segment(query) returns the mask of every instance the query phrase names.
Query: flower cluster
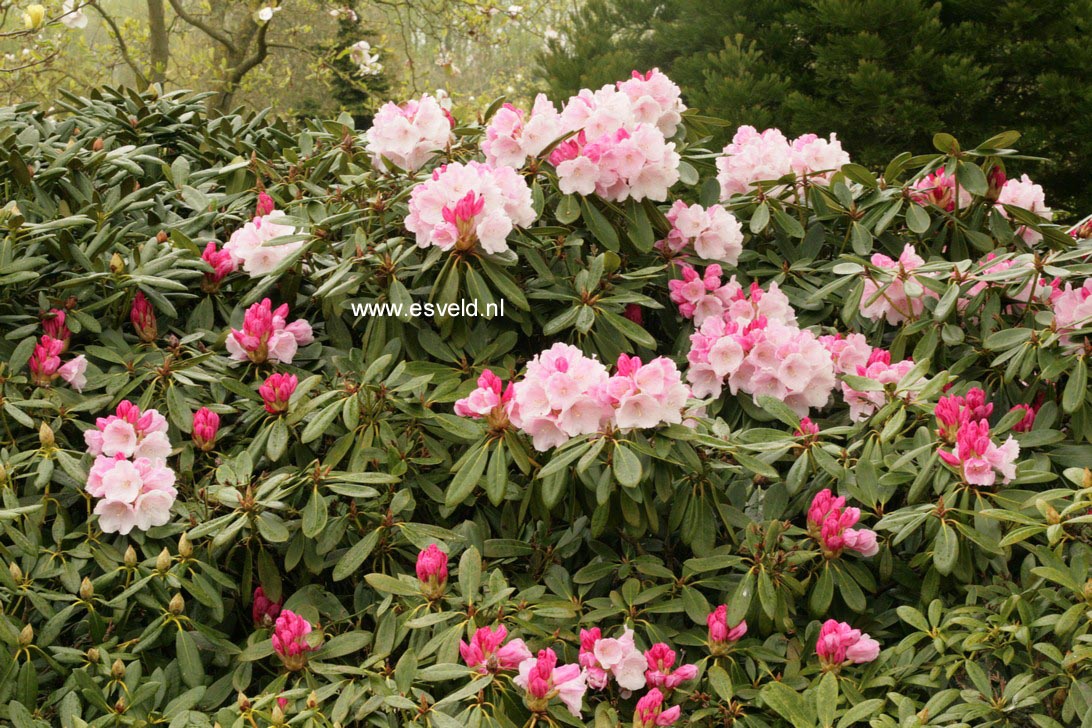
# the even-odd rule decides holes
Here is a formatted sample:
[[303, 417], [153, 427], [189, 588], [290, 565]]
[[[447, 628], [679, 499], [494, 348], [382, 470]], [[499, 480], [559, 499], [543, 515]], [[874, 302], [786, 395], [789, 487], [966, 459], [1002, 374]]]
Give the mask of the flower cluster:
[[203, 290], [210, 293], [218, 290], [223, 280], [238, 269], [238, 264], [229, 250], [219, 248], [215, 241], [209, 241], [202, 253], [202, 260], [209, 265], [212, 270], [205, 273], [202, 285]]
[[665, 643], [656, 643], [645, 652], [647, 667], [645, 674], [646, 684], [654, 688], [661, 688], [666, 691], [673, 690], [683, 683], [696, 678], [698, 671], [697, 666], [692, 664], [681, 664], [676, 667], [676, 653]]
[[616, 83], [617, 88], [630, 99], [633, 114], [636, 122], [651, 124], [657, 127], [667, 139], [674, 136], [686, 107], [682, 101], [680, 87], [655, 68], [643, 74], [636, 70], [632, 71], [630, 79]]
[[61, 357], [68, 349], [71, 333], [66, 322], [68, 316], [64, 310], [54, 308], [42, 316], [42, 328], [44, 332], [32, 351], [28, 364], [32, 383], [40, 387], [49, 387], [58, 376], [78, 392], [82, 392], [87, 383], [86, 375], [87, 361], [84, 355], [79, 355], [71, 359], [66, 363], [62, 363]]
[[758, 318], [795, 326], [795, 313], [786, 297], [775, 282], [771, 282], [769, 290], [765, 291], [753, 282], [747, 290], [733, 276], [726, 282], [721, 282], [722, 270], [721, 265], [714, 264], [707, 267], [702, 275], [693, 268], [685, 265], [681, 267], [682, 278], [668, 281], [671, 300], [678, 305], [680, 314], [685, 318], [692, 318], [696, 326], [700, 326], [709, 318], [724, 318], [739, 324], [746, 324]]
[[98, 498], [94, 511], [104, 532], [128, 534], [134, 527], [143, 530], [166, 524], [170, 519], [170, 510], [176, 498], [175, 473], [165, 464], [171, 448], [167, 435], [168, 423], [158, 411], [151, 409], [143, 412], [128, 400], [124, 400], [116, 407], [115, 414], [96, 420], [96, 427], [83, 432], [88, 453], [96, 458], [87, 476], [86, 490], [93, 497]]
[[612, 678], [622, 689], [631, 691], [643, 688], [646, 683], [645, 673], [647, 661], [635, 644], [633, 630], [625, 626], [621, 636], [616, 638], [602, 637], [600, 627], [589, 629], [582, 629], [580, 635], [580, 646], [578, 660], [585, 673], [587, 685], [596, 690], [603, 690]]
[[[1025, 173], [1018, 179], [1009, 179], [1003, 185], [997, 198], [997, 207], [1004, 216], [1008, 217], [1009, 213], [1004, 206], [1009, 205], [1025, 209], [1037, 215], [1047, 222], [1053, 218], [1053, 211], [1045, 202], [1045, 193], [1042, 187], [1031, 180]], [[1017, 231], [1027, 244], [1033, 245], [1042, 240], [1042, 234], [1026, 226], [1021, 226]]]
[[[889, 351], [877, 348], [872, 351], [866, 363], [858, 366], [855, 375], [867, 378], [884, 385], [884, 389], [861, 391], [854, 389], [848, 382], [842, 381], [841, 388], [845, 400], [850, 407], [850, 418], [854, 421], [862, 421], [867, 419], [886, 403], [888, 394], [914, 367], [914, 361], [908, 359], [892, 363]], [[917, 391], [925, 384], [924, 377], [920, 377], [913, 382], [906, 383], [900, 391], [905, 394]]]
[[536, 158], [551, 144], [566, 133], [559, 113], [553, 103], [542, 93], [535, 98], [529, 117], [525, 118], [524, 111], [506, 102], [494, 115], [487, 126], [481, 148], [489, 165], [522, 168], [528, 158]]
[[226, 339], [226, 347], [233, 360], [259, 363], [270, 362], [290, 364], [295, 356], [299, 346], [310, 344], [314, 339], [311, 324], [301, 319], [288, 323], [287, 318], [289, 311], [288, 304], [282, 304], [274, 310], [271, 300], [267, 298], [250, 306], [245, 313], [242, 329], [232, 329]]
[[1019, 454], [1019, 445], [1011, 435], [1000, 447], [991, 438], [989, 422], [986, 418], [992, 413], [993, 405], [985, 401], [985, 393], [975, 387], [964, 397], [954, 395], [941, 398], [933, 411], [938, 421], [938, 432], [946, 443], [955, 444], [952, 450], [939, 449], [938, 453], [942, 460], [958, 472], [967, 484], [992, 487], [1000, 476], [1002, 484], [1011, 482], [1016, 476], [1015, 461]]
[[415, 186], [411, 192], [408, 215], [405, 220], [406, 229], [415, 234], [418, 247], [436, 246], [444, 250], [466, 251], [479, 247], [487, 253], [501, 253], [509, 250], [507, 238], [515, 227], [528, 227], [536, 218], [530, 189], [524, 179], [512, 168], [471, 161], [445, 165], [435, 170], [430, 179]]
[[1046, 301], [1053, 291], [1052, 287], [1039, 280], [1030, 260], [1026, 257], [1011, 257], [999, 260], [997, 253], [991, 252], [985, 257], [978, 272], [973, 275], [975, 281], [959, 299], [956, 306], [963, 311], [977, 295], [992, 286], [996, 285], [992, 277], [1012, 270], [1006, 278], [1023, 271], [1026, 279], [1015, 292], [1009, 291], [1007, 298], [1017, 302], [1012, 305], [1012, 310], [1016, 310], [1033, 299]]
[[388, 163], [408, 172], [414, 172], [431, 159], [436, 153], [445, 149], [453, 139], [452, 132], [454, 120], [438, 99], [425, 93], [420, 99], [410, 100], [400, 105], [390, 102], [383, 105], [376, 114], [372, 125], [366, 133], [366, 148], [378, 168], [386, 170]]
[[300, 671], [306, 666], [308, 659], [308, 653], [316, 649], [307, 638], [315, 629], [306, 619], [290, 610], [282, 608], [276, 618], [272, 639], [272, 644], [275, 652], [289, 671]]
[[837, 668], [848, 662], [854, 664], [861, 664], [873, 661], [878, 657], [880, 648], [878, 641], [845, 623], [828, 618], [821, 627], [816, 646], [816, 652], [824, 668]]
[[819, 543], [825, 558], [836, 558], [846, 549], [856, 551], [866, 557], [874, 556], [878, 551], [877, 534], [869, 529], [856, 529], [852, 528], [860, 519], [860, 510], [855, 507], [845, 507], [846, 501], [844, 497], [834, 497], [830, 489], [823, 489], [814, 498], [809, 509], [807, 518], [809, 534]]
[[679, 719], [681, 712], [681, 706], [675, 705], [665, 710], [663, 707], [664, 695], [658, 688], [653, 688], [637, 702], [633, 722], [634, 728], [649, 728], [671, 726]]
[[215, 444], [220, 425], [220, 416], [206, 407], [202, 407], [194, 413], [191, 430], [193, 442], [198, 449], [204, 452], [211, 451]]
[[559, 144], [550, 155], [550, 161], [556, 167], [559, 188], [564, 194], [596, 195], [618, 203], [629, 199], [662, 201], [666, 199], [668, 191], [679, 178], [680, 155], [675, 151], [675, 143], [666, 142], [662, 133], [654, 126], [647, 124], [637, 124], [632, 129], [622, 128], [595, 137], [582, 130], [574, 137]]
[[966, 207], [972, 202], [972, 195], [963, 187], [958, 185], [955, 176], [947, 171], [943, 166], [916, 180], [909, 191], [910, 198], [915, 202], [921, 205], [932, 205], [948, 212], [953, 212], [957, 206], [961, 209]]
[[1068, 344], [1070, 340], [1069, 333], [1092, 325], [1092, 277], [1085, 280], [1081, 286], [1074, 288], [1072, 283], [1067, 282], [1063, 288], [1058, 288], [1051, 296], [1051, 301], [1054, 317], [1054, 326], [1061, 336], [1063, 342]]
[[707, 317], [690, 339], [688, 379], [696, 397], [719, 396], [726, 381], [733, 395], [740, 391], [750, 394], [755, 398], [766, 395], [782, 400], [800, 415], [806, 414], [809, 408], [825, 406], [836, 383], [831, 355], [812, 332], [796, 326], [794, 313], [774, 283], [765, 292], [753, 284], [747, 296], [740, 290], [733, 297], [731, 306], [721, 316]]
[[130, 320], [138, 337], [142, 342], [149, 343], [154, 342], [158, 336], [157, 321], [154, 308], [141, 291], [137, 291], [132, 301], [130, 313]]
[[689, 246], [702, 259], [720, 262], [735, 266], [742, 251], [744, 238], [740, 222], [720, 204], [705, 208], [698, 204], [689, 205], [678, 199], [665, 216], [672, 227], [666, 238], [658, 243], [662, 249], [673, 254], [679, 254]]
[[504, 671], [517, 670], [524, 660], [531, 659], [532, 655], [522, 639], [516, 638], [504, 643], [508, 633], [505, 626], [499, 624], [496, 628], [482, 627], [476, 630], [469, 644], [460, 640], [460, 655], [469, 668], [482, 675]]
[[721, 190], [721, 199], [728, 199], [735, 195], [746, 194], [759, 182], [778, 180], [790, 175], [822, 183], [828, 183], [832, 174], [851, 161], [834, 134], [825, 139], [813, 134], [806, 134], [790, 142], [780, 130], [773, 128], [758, 132], [753, 126], [740, 126], [717, 160], [718, 178]]
[[[285, 212], [278, 210], [273, 210], [267, 214], [256, 216], [242, 227], [233, 232], [222, 250], [227, 252], [236, 269], [241, 268], [252, 277], [265, 275], [277, 269], [279, 265], [299, 251], [304, 245], [303, 241], [282, 240], [297, 235], [302, 231], [278, 221], [286, 217]], [[226, 271], [227, 265], [222, 260], [222, 256], [218, 256], [216, 268]]]
[[274, 626], [282, 608], [282, 603], [280, 600], [274, 601], [267, 596], [262, 586], [258, 586], [255, 590], [252, 603], [252, 619], [255, 625], [259, 627], [269, 627]]
[[636, 357], [620, 354], [615, 375], [611, 376], [603, 365], [571, 345], [557, 343], [531, 360], [522, 379], [502, 390], [504, 384], [491, 372], [485, 371], [478, 381], [478, 388], [454, 404], [457, 415], [487, 419], [493, 428], [503, 428], [510, 423], [532, 437], [534, 447], [541, 452], [559, 446], [573, 437], [600, 432], [611, 426], [622, 430], [652, 428], [664, 423], [677, 424], [683, 421], [682, 413], [690, 394], [674, 362], [662, 356], [644, 364]]
[[525, 701], [528, 708], [535, 713], [545, 713], [551, 699], [557, 696], [574, 717], [579, 717], [582, 700], [587, 688], [584, 672], [578, 664], [557, 665], [557, 654], [551, 649], [539, 650], [537, 656], [523, 660], [518, 666], [518, 674], [512, 681], [525, 692]]
[[836, 374], [857, 374], [860, 367], [866, 367], [872, 354], [873, 348], [868, 344], [865, 336], [859, 333], [837, 334], [820, 336], [819, 341], [828, 351], [831, 355], [834, 368]]
[[916, 252], [913, 246], [907, 243], [897, 261], [880, 252], [871, 256], [872, 265], [881, 270], [876, 274], [879, 280], [872, 276], [865, 277], [860, 306], [861, 314], [875, 322], [885, 318], [889, 324], [897, 324], [918, 318], [924, 309], [925, 298], [938, 298], [936, 293], [921, 283], [914, 271], [926, 263]]
[[681, 376], [674, 362], [666, 357], [659, 357], [644, 365], [639, 358], [621, 354], [618, 359], [616, 372], [606, 383], [599, 396], [613, 412], [613, 425], [619, 429], [652, 428], [664, 423], [677, 424], [682, 422], [682, 412], [690, 395], [690, 390], [681, 380]]

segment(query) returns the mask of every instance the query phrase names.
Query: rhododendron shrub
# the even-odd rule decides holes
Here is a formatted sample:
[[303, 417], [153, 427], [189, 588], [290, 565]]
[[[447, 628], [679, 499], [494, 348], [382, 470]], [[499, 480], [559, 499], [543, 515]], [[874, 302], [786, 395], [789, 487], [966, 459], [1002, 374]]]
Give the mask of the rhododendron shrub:
[[1092, 317], [1089, 234], [1036, 186], [1037, 162], [1019, 156], [1014, 132], [970, 146], [944, 134], [879, 168], [866, 168], [834, 137], [741, 127], [727, 149], [707, 149], [712, 121], [685, 107], [686, 92], [657, 70], [640, 69], [617, 83], [562, 99], [509, 100], [452, 114], [442, 93], [382, 107], [367, 130], [347, 118], [290, 124], [264, 115], [206, 116], [200, 96], [103, 91], [41, 111], [0, 108], [0, 322], [0, 723], [7, 725], [382, 726], [616, 726], [1081, 725], [1092, 720], [1088, 563], [1092, 563], [1092, 415], [1088, 379]]

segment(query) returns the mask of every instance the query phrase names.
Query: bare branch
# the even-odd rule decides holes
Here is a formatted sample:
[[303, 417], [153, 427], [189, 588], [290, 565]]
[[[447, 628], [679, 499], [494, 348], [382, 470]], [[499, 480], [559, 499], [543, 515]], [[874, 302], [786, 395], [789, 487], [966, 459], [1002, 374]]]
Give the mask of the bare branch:
[[208, 24], [199, 18], [186, 11], [182, 4], [181, 0], [168, 0], [177, 15], [188, 24], [198, 29], [227, 48], [229, 52], [235, 52], [235, 45], [230, 35], [224, 31], [216, 28]]
[[100, 15], [104, 20], [108, 26], [117, 43], [118, 49], [122, 58], [135, 75], [138, 82], [141, 87], [146, 87], [149, 83], [146, 75], [129, 53], [128, 47], [121, 33], [120, 29], [112, 17], [96, 2], [94, 3], [89, 3]]

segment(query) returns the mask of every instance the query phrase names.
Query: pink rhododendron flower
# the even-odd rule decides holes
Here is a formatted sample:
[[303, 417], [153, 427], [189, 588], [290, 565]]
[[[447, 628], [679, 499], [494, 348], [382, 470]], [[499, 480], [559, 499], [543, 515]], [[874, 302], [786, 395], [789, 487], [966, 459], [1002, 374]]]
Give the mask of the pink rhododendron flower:
[[452, 131], [453, 121], [447, 111], [435, 97], [425, 94], [420, 99], [410, 100], [400, 105], [390, 102], [383, 105], [375, 115], [372, 126], [366, 133], [366, 148], [378, 168], [386, 170], [388, 162], [407, 172], [415, 172], [437, 153], [445, 149], [453, 139]]
[[807, 415], [808, 409], [825, 405], [835, 384], [834, 368], [830, 354], [810, 331], [799, 329], [794, 325], [769, 320], [762, 314], [744, 324], [739, 322], [747, 318], [725, 320], [742, 309], [749, 317], [761, 309], [761, 291], [753, 285], [750, 299], [740, 301], [722, 317], [706, 319], [697, 332], [691, 335], [688, 375], [695, 397], [719, 396], [726, 381], [733, 395], [741, 391], [752, 395], [757, 403], [763, 394], [782, 400], [801, 416]]
[[406, 229], [415, 234], [418, 247], [436, 246], [444, 250], [468, 251], [477, 247], [486, 252], [495, 254], [508, 251], [507, 237], [516, 227], [528, 227], [536, 218], [530, 189], [525, 180], [510, 167], [496, 167], [475, 161], [445, 165], [435, 170], [430, 179], [416, 185], [410, 193], [409, 212], [405, 220]]
[[252, 604], [252, 619], [255, 626], [262, 627], [270, 627], [274, 625], [282, 609], [282, 602], [269, 599], [262, 586], [258, 586], [254, 592]]
[[60, 355], [64, 346], [63, 342], [47, 335], [43, 335], [33, 350], [28, 363], [31, 381], [37, 386], [48, 387], [59, 374], [61, 363]]
[[201, 257], [213, 270], [206, 273], [201, 287], [207, 292], [214, 292], [219, 289], [221, 282], [231, 273], [237, 270], [238, 264], [228, 249], [218, 249], [216, 242], [208, 242]]
[[523, 661], [533, 658], [522, 639], [513, 639], [504, 644], [507, 633], [507, 628], [501, 624], [494, 628], [482, 627], [476, 630], [469, 644], [460, 640], [460, 653], [467, 666], [481, 674], [496, 673], [500, 671], [516, 670]]
[[229, 254], [233, 263], [252, 277], [261, 276], [272, 272], [283, 262], [303, 248], [304, 241], [288, 241], [282, 242], [276, 239], [298, 235], [301, 231], [280, 222], [286, 216], [283, 211], [275, 210], [265, 215], [254, 218], [232, 233], [223, 250]]
[[677, 200], [665, 216], [672, 227], [666, 238], [658, 244], [667, 251], [678, 254], [690, 246], [700, 258], [735, 265], [742, 250], [744, 236], [740, 222], [720, 204], [705, 208], [697, 204], [688, 206], [684, 201]]
[[697, 675], [698, 670], [696, 665], [688, 664], [675, 665], [676, 654], [666, 643], [655, 643], [645, 654], [647, 669], [645, 673], [646, 683], [653, 688], [662, 688], [666, 691], [671, 691], [684, 682], [694, 679]]
[[87, 383], [86, 372], [88, 362], [84, 355], [79, 355], [62, 365], [57, 371], [59, 376], [74, 389], [78, 392], [82, 392]]
[[815, 439], [815, 437], [820, 431], [819, 426], [812, 421], [809, 417], [803, 417], [801, 420], [800, 425], [794, 432], [794, 436], [805, 438], [810, 441]]
[[498, 430], [506, 428], [509, 424], [508, 407], [514, 392], [512, 382], [505, 387], [499, 377], [487, 369], [478, 377], [477, 388], [466, 397], [455, 402], [454, 408], [455, 414], [476, 419], [486, 419], [491, 428]]
[[954, 212], [957, 206], [957, 187], [958, 189], [958, 206], [961, 210], [971, 204], [973, 197], [964, 187], [958, 185], [954, 174], [949, 174], [946, 168], [942, 166], [919, 179], [913, 184], [909, 193], [912, 200], [920, 205], [932, 205], [948, 212]]
[[612, 416], [612, 408], [600, 398], [601, 387], [610, 379], [606, 369], [598, 360], [586, 356], [574, 346], [558, 343], [533, 358], [528, 364], [523, 379], [514, 383], [512, 398], [509, 405], [509, 416], [512, 423], [532, 437], [534, 446], [538, 451], [545, 451], [562, 444], [572, 437], [599, 432]]
[[238, 361], [250, 360], [255, 363], [272, 362], [290, 364], [295, 356], [298, 347], [310, 344], [314, 339], [311, 325], [302, 319], [287, 323], [288, 305], [284, 304], [273, 310], [270, 299], [266, 298], [248, 308], [244, 316], [242, 330], [231, 329], [226, 341], [226, 347], [232, 358]]
[[298, 384], [298, 377], [292, 374], [274, 373], [267, 378], [258, 389], [264, 403], [265, 410], [270, 414], [277, 415], [286, 412], [289, 406], [290, 399]]
[[149, 343], [155, 341], [158, 335], [156, 315], [153, 307], [141, 291], [137, 291], [132, 302], [130, 314], [130, 320], [139, 339], [144, 342]]
[[990, 437], [990, 428], [987, 420], [983, 419], [976, 421], [967, 419], [960, 424], [956, 434], [955, 447], [952, 451], [939, 450], [938, 454], [947, 464], [960, 473], [964, 481], [970, 485], [993, 486], [1000, 474], [1001, 482], [1006, 484], [1012, 481], [1016, 475], [1015, 461], [1019, 454], [1019, 443], [1010, 435], [1003, 445], [997, 446]]
[[1008, 282], [993, 281], [990, 277], [1010, 271], [1016, 272], [1024, 271], [1023, 281], [1018, 290], [1008, 289], [1006, 297], [1018, 302], [1011, 305], [1008, 310], [1022, 310], [1022, 307], [1033, 299], [1047, 301], [1052, 289], [1047, 285], [1041, 284], [1029, 256], [1024, 256], [999, 260], [996, 253], [990, 252], [984, 259], [981, 270], [972, 276], [977, 281], [962, 294], [957, 303], [959, 310], [965, 310], [971, 301], [982, 291], [999, 284], [1008, 286]]
[[889, 396], [896, 395], [904, 397], [916, 393], [926, 384], [923, 376], [905, 385], [895, 392], [895, 386], [914, 368], [914, 362], [909, 359], [892, 364], [890, 360], [890, 352], [882, 349], [873, 349], [865, 366], [857, 366], [855, 375], [871, 379], [884, 385], [884, 390], [857, 391], [846, 382], [840, 384], [846, 402], [850, 405], [850, 418], [855, 421], [865, 421], [887, 402]]
[[1066, 344], [1071, 344], [1069, 333], [1081, 329], [1092, 327], [1092, 277], [1085, 280], [1080, 287], [1074, 288], [1072, 283], [1067, 282], [1063, 288], [1059, 288], [1050, 298], [1054, 313], [1054, 326], [1061, 336], [1061, 340]]
[[672, 725], [679, 719], [681, 712], [681, 706], [677, 705], [664, 710], [662, 706], [664, 698], [662, 693], [655, 686], [637, 702], [633, 722], [633, 728], [652, 728]]
[[71, 333], [66, 322], [67, 318], [66, 312], [62, 309], [52, 308], [42, 316], [42, 327], [45, 334], [53, 339], [60, 341], [62, 344], [61, 355], [67, 351]]
[[601, 397], [614, 411], [614, 425], [623, 430], [655, 427], [663, 423], [681, 423], [683, 410], [690, 394], [689, 388], [681, 382], [681, 376], [674, 362], [665, 357], [659, 357], [642, 366], [641, 359], [621, 354], [618, 361], [616, 374], [609, 379], [600, 391]]
[[1029, 404], [1016, 404], [1010, 411], [1022, 410], [1025, 413], [1021, 420], [1012, 427], [1013, 431], [1020, 432], [1028, 432], [1032, 430], [1039, 407]]
[[580, 717], [581, 703], [587, 688], [584, 672], [578, 664], [557, 665], [557, 657], [552, 649], [543, 649], [535, 656], [521, 662], [518, 668], [519, 673], [512, 681], [525, 692], [525, 702], [531, 711], [537, 713], [545, 713], [550, 700], [557, 696], [574, 717]]
[[[1009, 205], [1022, 208], [1036, 214], [1045, 221], [1053, 220], [1053, 212], [1045, 201], [1045, 193], [1042, 187], [1031, 180], [1025, 173], [1018, 179], [1010, 179], [1005, 182], [997, 198], [997, 208], [1006, 217], [1010, 216], [1004, 206]], [[1030, 246], [1042, 241], [1042, 234], [1026, 226], [1022, 226], [1016, 231]]]
[[864, 335], [857, 333], [852, 333], [845, 335], [839, 333], [832, 335], [826, 335], [818, 337], [819, 342], [830, 352], [834, 369], [836, 374], [857, 374], [859, 367], [867, 367], [873, 350]]
[[111, 457], [118, 455], [127, 458], [145, 458], [162, 461], [170, 455], [171, 447], [167, 436], [168, 422], [156, 409], [150, 409], [142, 413], [139, 408], [125, 399], [117, 406], [115, 415], [96, 419], [96, 428], [85, 431], [84, 436], [88, 451], [92, 456], [105, 455]]
[[827, 668], [837, 667], [846, 663], [861, 664], [875, 660], [879, 656], [880, 644], [866, 633], [862, 633], [846, 623], [830, 619], [822, 624], [816, 647], [816, 652], [822, 665]]
[[272, 638], [273, 647], [287, 669], [291, 671], [298, 671], [305, 667], [308, 659], [307, 653], [316, 649], [307, 640], [307, 636], [315, 629], [308, 621], [299, 615], [287, 609], [281, 609], [275, 623]]
[[[718, 178], [721, 188], [721, 199], [726, 200], [735, 195], [746, 194], [759, 182], [772, 181], [791, 175], [805, 177], [814, 182], [827, 183], [834, 172], [851, 161], [834, 134], [824, 140], [813, 134], [804, 135], [791, 142], [777, 129], [767, 129], [760, 133], [753, 126], [740, 126], [717, 160]], [[784, 187], [771, 190], [776, 194]]]
[[214, 447], [220, 423], [220, 416], [206, 407], [202, 407], [194, 413], [192, 425], [192, 438], [195, 445], [201, 451], [208, 452]]
[[720, 605], [707, 616], [707, 622], [710, 652], [714, 655], [724, 654], [733, 643], [737, 642], [745, 636], [748, 628], [745, 620], [734, 626], [729, 625], [727, 619], [727, 605]]
[[646, 659], [636, 647], [632, 628], [624, 627], [621, 637], [615, 638], [603, 638], [599, 628], [581, 629], [581, 643], [578, 662], [585, 669], [587, 685], [598, 690], [604, 689], [612, 677], [625, 690], [638, 690], [645, 686]]
[[617, 89], [629, 98], [634, 119], [639, 123], [653, 124], [667, 138], [674, 136], [686, 107], [682, 101], [680, 88], [658, 69], [655, 68], [643, 74], [634, 69], [630, 79], [616, 83]]
[[481, 148], [488, 164], [495, 166], [506, 166], [520, 169], [528, 158], [536, 158], [553, 142], [566, 133], [560, 115], [553, 103], [543, 94], [537, 94], [530, 115], [526, 120], [523, 111], [506, 103], [494, 115], [486, 128], [486, 138], [482, 141]]
[[445, 593], [448, 576], [448, 555], [435, 544], [430, 544], [427, 548], [419, 552], [416, 563], [416, 572], [422, 593], [428, 598], [433, 600], [441, 597]]
[[861, 315], [875, 321], [885, 318], [890, 325], [918, 318], [924, 309], [925, 298], [938, 298], [936, 293], [921, 283], [914, 271], [925, 263], [911, 244], [906, 244], [897, 261], [886, 255], [878, 253], [871, 256], [871, 264], [881, 270], [864, 279], [863, 291], [860, 304]]
[[847, 548], [868, 557], [874, 556], [879, 550], [876, 533], [868, 529], [857, 529], [851, 528], [860, 520], [860, 510], [854, 507], [845, 507], [845, 497], [834, 497], [830, 489], [823, 489], [814, 498], [808, 512], [808, 531], [820, 544], [824, 555], [828, 558], [836, 558]]
[[159, 461], [140, 456], [131, 462], [119, 453], [113, 457], [99, 454], [89, 473], [86, 489], [89, 494], [99, 499], [93, 512], [99, 516], [99, 525], [105, 533], [128, 534], [134, 527], [143, 530], [166, 524], [170, 519], [170, 509], [176, 499], [175, 473]]
[[938, 423], [937, 434], [947, 442], [954, 443], [959, 429], [965, 422], [976, 422], [989, 418], [993, 411], [993, 404], [986, 401], [986, 393], [981, 389], [976, 387], [969, 390], [966, 395], [947, 395], [940, 398], [934, 408], [934, 414]]
[[630, 128], [622, 127], [597, 136], [584, 129], [575, 136], [559, 145], [550, 155], [550, 161], [555, 165], [560, 190], [565, 194], [597, 195], [607, 200], [621, 202], [627, 199], [663, 201], [667, 199], [668, 190], [678, 181], [680, 157], [673, 142], [666, 142], [663, 135], [656, 127], [649, 124], [637, 124]]
[[753, 282], [747, 290], [733, 276], [726, 282], [721, 282], [722, 268], [714, 264], [707, 267], [702, 275], [686, 264], [679, 269], [684, 278], [668, 281], [671, 300], [677, 304], [681, 315], [685, 318], [693, 318], [696, 326], [701, 326], [709, 318], [723, 318], [741, 326], [763, 317], [766, 321], [795, 325], [796, 321], [795, 312], [775, 281], [771, 283], [767, 292]]

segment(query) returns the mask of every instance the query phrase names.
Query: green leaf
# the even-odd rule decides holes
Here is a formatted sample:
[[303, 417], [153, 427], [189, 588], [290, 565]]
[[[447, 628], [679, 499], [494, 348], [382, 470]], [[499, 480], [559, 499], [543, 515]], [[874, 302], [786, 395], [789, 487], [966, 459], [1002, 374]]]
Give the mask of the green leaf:
[[631, 450], [620, 442], [616, 446], [613, 452], [613, 472], [616, 479], [620, 484], [626, 487], [635, 487], [640, 483], [642, 475], [642, 468], [639, 457]]
[[1080, 409], [1083, 405], [1088, 393], [1088, 382], [1087, 365], [1085, 357], [1078, 357], [1077, 365], [1071, 373], [1064, 389], [1062, 400], [1062, 408], [1067, 413], [1073, 413]]
[[709, 668], [706, 675], [710, 685], [721, 700], [728, 702], [734, 697], [734, 693], [732, 683], [730, 677], [726, 671], [719, 665], [714, 665]]
[[958, 558], [959, 550], [959, 541], [955, 530], [943, 522], [933, 543], [933, 561], [937, 571], [943, 575], [950, 574]]
[[926, 232], [930, 225], [930, 218], [927, 212], [920, 206], [916, 204], [910, 204], [906, 212], [906, 220], [908, 226], [911, 231], [920, 235]]
[[380, 592], [387, 594], [391, 594], [403, 596], [415, 596], [420, 594], [420, 590], [417, 585], [402, 581], [394, 577], [384, 574], [376, 573], [366, 575], [365, 580], [371, 587]]
[[610, 250], [617, 252], [621, 249], [617, 232], [607, 219], [589, 199], [585, 198], [583, 202], [583, 211], [584, 219], [595, 240]]
[[321, 534], [327, 523], [328, 517], [327, 505], [325, 499], [316, 487], [303, 511], [302, 518], [302, 531], [307, 538], [316, 538]]
[[815, 693], [817, 717], [821, 726], [830, 727], [834, 725], [839, 693], [837, 677], [832, 672], [827, 672], [823, 676]]
[[488, 460], [489, 450], [484, 444], [478, 444], [472, 453], [463, 459], [445, 493], [445, 507], [453, 507], [463, 502], [473, 492], [474, 488], [478, 485]]
[[339, 581], [355, 573], [374, 549], [378, 542], [379, 529], [370, 532], [363, 538], [356, 542], [341, 558], [334, 567], [332, 575], [334, 580]]
[[195, 687], [204, 683], [205, 676], [204, 669], [192, 634], [185, 630], [179, 630], [176, 635], [176, 656], [183, 681], [188, 687]]
[[760, 694], [763, 702], [791, 724], [795, 728], [814, 728], [815, 720], [809, 713], [808, 707], [802, 696], [784, 683], [774, 681], [766, 684], [762, 689]]

